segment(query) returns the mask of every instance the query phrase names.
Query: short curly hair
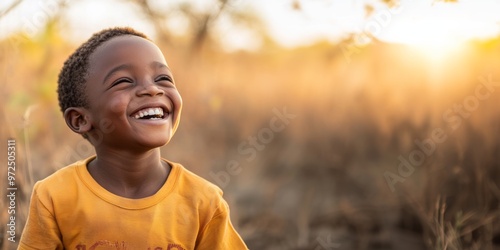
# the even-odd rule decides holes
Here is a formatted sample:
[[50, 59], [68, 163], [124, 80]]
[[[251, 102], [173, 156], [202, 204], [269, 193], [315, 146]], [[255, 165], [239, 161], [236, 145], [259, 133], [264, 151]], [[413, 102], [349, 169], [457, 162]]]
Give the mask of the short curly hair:
[[83, 107], [88, 108], [88, 101], [85, 92], [86, 81], [88, 77], [89, 63], [89, 59], [92, 54], [99, 46], [113, 38], [125, 35], [131, 35], [141, 37], [145, 39], [150, 40], [146, 35], [129, 27], [116, 27], [112, 28], [106, 29], [94, 34], [85, 42], [72, 53], [64, 63], [58, 77], [58, 86], [57, 90], [59, 103], [62, 112], [64, 113], [67, 108], [72, 107]]

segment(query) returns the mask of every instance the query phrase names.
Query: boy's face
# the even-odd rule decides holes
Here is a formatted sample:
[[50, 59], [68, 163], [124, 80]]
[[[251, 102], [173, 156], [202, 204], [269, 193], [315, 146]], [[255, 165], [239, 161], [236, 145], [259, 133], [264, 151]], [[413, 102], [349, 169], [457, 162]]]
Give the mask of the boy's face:
[[89, 114], [92, 127], [91, 132], [103, 145], [118, 149], [145, 149], [159, 147], [165, 145], [171, 138], [179, 122], [182, 103], [181, 97], [174, 84], [173, 76], [168, 67], [164, 57], [159, 48], [151, 42], [140, 37], [127, 35], [113, 38], [100, 46], [94, 51], [89, 60], [89, 74], [87, 82], [86, 91], [89, 104]]

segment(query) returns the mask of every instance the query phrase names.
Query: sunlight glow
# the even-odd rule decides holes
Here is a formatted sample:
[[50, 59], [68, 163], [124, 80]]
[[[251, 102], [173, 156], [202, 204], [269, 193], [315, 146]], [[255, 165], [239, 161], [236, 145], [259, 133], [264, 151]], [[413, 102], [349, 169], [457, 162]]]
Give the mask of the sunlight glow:
[[[337, 0], [303, 1], [281, 0], [272, 1], [258, 0], [236, 0], [228, 8], [233, 11], [239, 8], [238, 11], [251, 10], [263, 20], [264, 28], [275, 42], [286, 47], [304, 46], [322, 40], [327, 40], [336, 43], [343, 40], [347, 35], [364, 33], [371, 27], [371, 31], [377, 30], [375, 37], [385, 42], [407, 44], [433, 55], [443, 55], [454, 50], [462, 43], [471, 39], [490, 39], [500, 34], [500, 0], [461, 0], [455, 3], [433, 0], [401, 0], [397, 11], [389, 10], [387, 5], [378, 0], [359, 0], [345, 1]], [[138, 28], [154, 38], [155, 28], [140, 13], [136, 6], [127, 1], [115, 0], [109, 1], [87, 0], [68, 5], [63, 16], [66, 19], [69, 37], [79, 41], [86, 38], [96, 31], [105, 27], [126, 25]], [[19, 7], [0, 20], [0, 39], [17, 29], [31, 34], [41, 30], [46, 20], [57, 12], [43, 1], [31, 0], [24, 0]], [[225, 22], [222, 17], [219, 22], [214, 22], [215, 30], [224, 36], [223, 42], [229, 48], [243, 48], [258, 49], [262, 42], [256, 32], [242, 31], [242, 27]], [[186, 2], [200, 10], [213, 7], [216, 0], [173, 0], [169, 1], [151, 0], [158, 9], [172, 9], [172, 5]], [[184, 34], [189, 28], [186, 19], [173, 12], [166, 26], [176, 34]], [[367, 18], [366, 6], [373, 7], [371, 18]], [[14, 0], [0, 1], [0, 9]], [[378, 21], [379, 29], [367, 24]], [[381, 14], [390, 12], [389, 17]]]
[[391, 42], [399, 43], [409, 45], [428, 58], [434, 61], [439, 61], [452, 54], [460, 52], [460, 50], [466, 42], [468, 38], [459, 36], [450, 32], [450, 27], [454, 24], [447, 20], [439, 19], [435, 20], [427, 19], [420, 22], [415, 22], [403, 24], [404, 28], [400, 29], [397, 33], [393, 34], [388, 40]]
[[457, 3], [447, 3], [428, 1], [403, 1], [403, 10], [399, 15], [395, 16], [390, 24], [379, 37], [382, 40], [389, 42], [405, 44], [413, 47], [428, 58], [434, 61], [439, 61], [453, 54], [460, 53], [463, 48], [465, 43], [471, 40], [488, 38], [493, 37], [498, 35], [500, 30], [499, 19], [493, 13], [500, 8], [499, 2], [485, 1], [480, 2], [478, 1], [461, 1]]

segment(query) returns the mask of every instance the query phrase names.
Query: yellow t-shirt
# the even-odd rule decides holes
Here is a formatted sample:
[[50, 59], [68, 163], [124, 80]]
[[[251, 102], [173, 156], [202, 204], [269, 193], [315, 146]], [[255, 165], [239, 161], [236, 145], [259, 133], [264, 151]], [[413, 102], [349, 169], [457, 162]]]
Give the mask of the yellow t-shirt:
[[101, 187], [91, 176], [86, 166], [95, 157], [91, 157], [68, 166], [35, 184], [31, 200], [29, 216], [18, 249], [52, 249], [99, 250], [105, 249], [122, 250], [151, 250], [226, 249], [231, 250], [248, 249], [230, 222], [228, 205], [222, 197], [222, 192], [219, 188], [189, 171], [179, 164], [168, 162], [172, 168], [167, 180], [161, 189], [154, 195], [139, 199], [130, 199], [118, 196]]

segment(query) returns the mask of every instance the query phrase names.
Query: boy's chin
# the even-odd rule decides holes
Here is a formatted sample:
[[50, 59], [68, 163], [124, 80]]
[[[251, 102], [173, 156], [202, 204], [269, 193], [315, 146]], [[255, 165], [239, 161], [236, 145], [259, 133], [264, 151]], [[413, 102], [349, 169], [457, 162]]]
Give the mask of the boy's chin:
[[140, 142], [139, 143], [143, 145], [152, 149], [164, 146], [169, 143], [172, 137], [170, 134], [164, 134], [162, 135], [153, 136], [149, 136], [146, 138], [141, 138]]
[[155, 148], [161, 147], [166, 145], [170, 142], [170, 138], [167, 140], [165, 140], [152, 143], [151, 146]]
[[171, 138], [172, 137], [156, 137], [154, 138], [147, 138], [143, 140], [140, 140], [139, 143], [140, 144], [151, 149], [161, 147], [169, 143]]

